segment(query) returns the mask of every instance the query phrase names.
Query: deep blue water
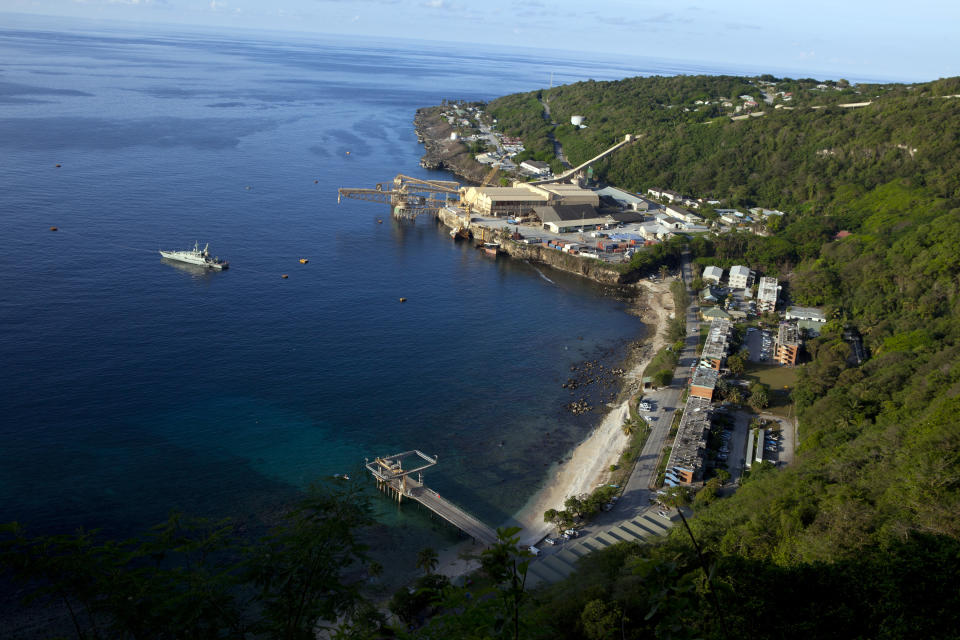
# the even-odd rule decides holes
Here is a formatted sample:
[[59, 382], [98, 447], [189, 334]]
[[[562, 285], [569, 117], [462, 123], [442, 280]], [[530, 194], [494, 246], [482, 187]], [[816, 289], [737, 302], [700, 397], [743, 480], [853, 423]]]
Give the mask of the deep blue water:
[[[417, 448], [441, 457], [427, 477], [429, 484], [494, 525], [509, 517], [546, 480], [546, 470], [590, 430], [598, 415], [574, 418], [561, 409], [570, 396], [561, 386], [572, 363], [597, 356], [616, 363], [626, 342], [644, 331], [611, 292], [569, 276], [506, 260], [491, 261], [465, 244], [456, 244], [429, 218], [401, 225], [375, 205], [335, 199], [339, 186], [371, 186], [400, 172], [449, 180], [450, 175], [422, 171], [412, 121], [415, 109], [448, 98], [481, 99], [546, 85], [553, 70], [555, 83], [699, 69], [567, 59], [518, 52], [476, 53], [446, 45], [206, 33], [139, 33], [59, 24], [0, 29], [0, 327], [0, 521], [19, 520], [37, 531], [65, 531], [81, 525], [128, 535], [156, 522], [176, 507], [195, 514], [257, 519], [277, 511], [312, 480], [358, 469], [364, 458]], [[408, 551], [453, 540], [453, 534], [411, 507], [398, 510], [385, 500], [378, 503], [383, 545]], [[224, 273], [199, 273], [162, 262], [155, 249], [191, 246], [198, 239], [233, 265]]]

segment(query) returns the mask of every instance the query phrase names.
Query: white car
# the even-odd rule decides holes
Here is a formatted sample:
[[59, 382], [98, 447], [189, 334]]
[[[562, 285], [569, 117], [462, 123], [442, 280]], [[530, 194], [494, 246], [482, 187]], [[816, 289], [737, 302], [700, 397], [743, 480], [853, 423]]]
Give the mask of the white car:
[[528, 551], [534, 555], [535, 556], [537, 556], [540, 552], [540, 550], [535, 546], [532, 545], [528, 547]]

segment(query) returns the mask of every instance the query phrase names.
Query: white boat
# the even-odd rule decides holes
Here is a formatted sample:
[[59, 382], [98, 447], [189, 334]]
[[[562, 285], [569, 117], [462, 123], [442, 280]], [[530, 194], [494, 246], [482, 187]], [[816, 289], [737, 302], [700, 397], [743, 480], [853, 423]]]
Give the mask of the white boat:
[[208, 248], [210, 244], [206, 244], [203, 250], [199, 250], [199, 243], [197, 242], [192, 250], [160, 250], [159, 253], [163, 258], [218, 270], [228, 269], [229, 263], [217, 257], [210, 255]]

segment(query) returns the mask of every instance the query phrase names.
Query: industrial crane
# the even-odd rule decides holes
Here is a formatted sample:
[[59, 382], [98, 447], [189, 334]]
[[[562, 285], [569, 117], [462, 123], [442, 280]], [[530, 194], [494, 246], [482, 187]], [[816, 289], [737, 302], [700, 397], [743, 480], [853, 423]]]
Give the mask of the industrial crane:
[[344, 198], [348, 198], [381, 203], [391, 206], [393, 215], [399, 218], [413, 219], [420, 214], [435, 214], [438, 209], [450, 203], [450, 195], [455, 195], [459, 193], [460, 184], [454, 181], [424, 180], [400, 174], [394, 178], [392, 188], [384, 188], [384, 183], [378, 183], [374, 189], [348, 188], [338, 189], [338, 203]]

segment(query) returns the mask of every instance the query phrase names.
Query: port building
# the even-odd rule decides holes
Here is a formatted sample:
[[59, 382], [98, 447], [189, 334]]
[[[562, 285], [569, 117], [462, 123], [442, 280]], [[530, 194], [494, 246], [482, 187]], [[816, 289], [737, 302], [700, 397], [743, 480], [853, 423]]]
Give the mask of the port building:
[[533, 214], [541, 220], [544, 227], [555, 233], [566, 233], [585, 230], [592, 230], [610, 223], [610, 217], [598, 213], [596, 208], [587, 204], [558, 204], [533, 207]]
[[586, 204], [595, 207], [599, 206], [600, 198], [596, 192], [569, 184], [555, 184], [535, 185], [524, 183], [518, 183], [511, 187], [468, 187], [460, 189], [460, 206], [484, 216], [527, 216], [535, 206]]

